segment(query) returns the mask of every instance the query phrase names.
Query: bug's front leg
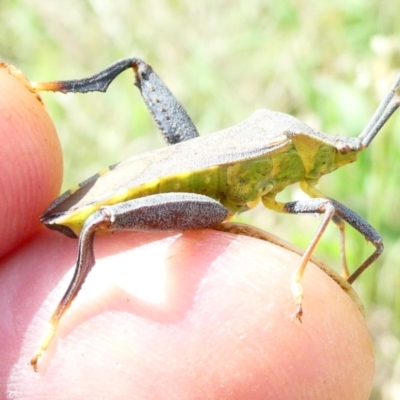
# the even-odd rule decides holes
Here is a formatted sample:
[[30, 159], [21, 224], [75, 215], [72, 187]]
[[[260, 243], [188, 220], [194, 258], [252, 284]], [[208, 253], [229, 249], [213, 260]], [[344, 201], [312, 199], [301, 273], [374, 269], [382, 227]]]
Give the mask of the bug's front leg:
[[[304, 181], [303, 180], [300, 184], [301, 189], [311, 197], [316, 198], [324, 198], [329, 200], [335, 208], [335, 214], [332, 219], [332, 220], [338, 227], [340, 231], [341, 247], [342, 276], [351, 284], [355, 281], [362, 272], [378, 258], [383, 251], [383, 245], [381, 236], [368, 222], [359, 215], [339, 202], [331, 198], [326, 197], [313, 186]], [[375, 252], [360, 266], [350, 275], [347, 268], [345, 253], [345, 246], [344, 227], [343, 220], [363, 235], [366, 240], [371, 242], [376, 248]]]
[[64, 295], [49, 321], [47, 331], [30, 362], [35, 371], [39, 370], [37, 364], [40, 357], [49, 345], [56, 331], [60, 320], [76, 297], [92, 267], [95, 263], [93, 244], [95, 234], [97, 230], [119, 231], [123, 230], [136, 231], [173, 231], [192, 230], [212, 227], [221, 223], [227, 219], [230, 211], [218, 202], [206, 196], [192, 193], [163, 193], [149, 196], [103, 207], [89, 216], [84, 225], [79, 237], [78, 254], [74, 275]]
[[72, 80], [41, 82], [31, 82], [30, 85], [33, 90], [37, 91], [74, 92], [86, 93], [93, 91], [105, 92], [113, 80], [121, 73], [127, 69], [132, 68], [135, 74], [135, 84], [139, 89], [146, 104], [166, 142], [169, 144], [175, 144], [199, 136], [195, 126], [186, 111], [164, 83], [154, 71], [151, 66], [140, 59], [132, 57], [129, 57], [116, 62], [100, 72], [87, 78]]
[[[345, 225], [343, 219], [338, 216], [336, 213], [332, 218], [332, 222], [338, 227], [339, 233], [340, 243], [341, 265], [341, 275], [344, 279], [349, 280], [350, 275], [347, 264], [346, 254], [345, 235]], [[300, 184], [301, 189], [311, 197], [314, 198], [327, 198], [313, 186], [309, 184], [305, 181], [301, 181]]]
[[332, 218], [336, 215], [348, 223], [361, 233], [364, 237], [374, 245], [376, 249], [371, 256], [367, 258], [361, 266], [347, 279], [350, 284], [370, 265], [379, 257], [383, 250], [383, 246], [381, 237], [372, 226], [361, 217], [345, 206], [335, 200], [328, 198], [315, 198], [285, 203], [277, 202], [273, 198], [264, 197], [263, 204], [269, 208], [279, 212], [294, 214], [323, 214], [323, 219], [312, 240], [302, 257], [300, 264], [293, 274], [292, 279], [291, 289], [296, 305], [296, 311], [292, 318], [293, 321], [297, 320], [301, 321], [302, 314], [303, 290], [301, 285], [301, 281], [307, 264], [316, 246]]
[[296, 306], [296, 310], [292, 317], [292, 321], [299, 320], [301, 323], [301, 318], [303, 314], [302, 304], [303, 302], [303, 291], [301, 281], [307, 264], [316, 246], [322, 235], [335, 213], [335, 209], [329, 201], [325, 199], [310, 199], [284, 203], [275, 201], [273, 198], [265, 197], [262, 201], [265, 206], [273, 210], [284, 213], [299, 214], [316, 213], [324, 215], [323, 219], [317, 231], [308, 247], [303, 255], [299, 266], [294, 272], [292, 276], [291, 290]]

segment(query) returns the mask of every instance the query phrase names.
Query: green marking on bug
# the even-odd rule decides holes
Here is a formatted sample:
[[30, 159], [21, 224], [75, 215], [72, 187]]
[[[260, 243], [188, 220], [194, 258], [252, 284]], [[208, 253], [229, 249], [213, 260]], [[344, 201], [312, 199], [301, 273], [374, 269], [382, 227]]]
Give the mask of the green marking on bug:
[[[79, 254], [74, 277], [49, 322], [49, 329], [30, 363], [36, 371], [39, 357], [48, 346], [62, 317], [76, 296], [94, 263], [93, 242], [96, 230], [175, 230], [198, 229], [216, 226], [236, 214], [253, 207], [261, 200], [266, 207], [277, 212], [296, 214], [322, 214], [322, 221], [293, 276], [291, 288], [296, 305], [293, 320], [301, 320], [303, 295], [301, 280], [306, 266], [320, 238], [331, 220], [338, 225], [342, 238], [342, 274], [351, 283], [383, 252], [382, 238], [367, 221], [337, 201], [323, 195], [314, 187], [320, 177], [356, 160], [358, 153], [368, 147], [378, 132], [400, 105], [400, 97], [394, 97], [400, 86], [400, 74], [381, 103], [368, 125], [358, 137], [352, 138], [335, 135], [327, 135], [313, 129], [290, 115], [266, 110], [259, 110], [242, 123], [205, 137], [198, 137], [197, 130], [183, 108], [150, 67], [139, 59], [129, 58], [117, 62], [94, 76], [80, 80], [32, 83], [32, 89], [71, 92], [105, 91], [113, 79], [125, 69], [134, 68], [136, 82], [150, 111], [167, 142], [175, 145], [133, 157], [103, 171], [55, 200], [40, 218], [44, 224], [71, 237], [79, 237]], [[376, 247], [374, 251], [350, 276], [345, 261], [343, 220], [351, 225]], [[300, 188], [312, 198], [284, 203], [276, 201], [276, 195], [293, 183], [300, 183]]]

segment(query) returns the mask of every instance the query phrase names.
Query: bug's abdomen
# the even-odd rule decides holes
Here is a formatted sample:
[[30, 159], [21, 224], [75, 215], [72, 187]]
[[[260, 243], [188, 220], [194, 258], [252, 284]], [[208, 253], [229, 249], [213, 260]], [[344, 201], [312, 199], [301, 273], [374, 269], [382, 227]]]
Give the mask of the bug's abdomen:
[[195, 171], [181, 173], [168, 177], [163, 177], [160, 181], [158, 189], [158, 193], [175, 192], [197, 193], [205, 195], [218, 200], [219, 182], [219, 171], [221, 167], [214, 166], [206, 169]]
[[102, 206], [120, 203], [142, 197], [160, 193], [178, 192], [203, 194], [219, 201], [234, 214], [251, 208], [267, 193], [277, 193], [288, 185], [300, 181], [304, 176], [304, 167], [297, 153], [289, 151], [282, 154], [229, 164], [214, 166], [198, 170], [176, 173], [172, 175], [159, 177], [137, 186], [122, 188], [98, 201], [80, 207], [72, 207], [58, 215], [50, 216], [43, 221], [48, 227], [58, 230], [65, 234], [72, 233], [67, 236], [78, 236], [87, 217]]

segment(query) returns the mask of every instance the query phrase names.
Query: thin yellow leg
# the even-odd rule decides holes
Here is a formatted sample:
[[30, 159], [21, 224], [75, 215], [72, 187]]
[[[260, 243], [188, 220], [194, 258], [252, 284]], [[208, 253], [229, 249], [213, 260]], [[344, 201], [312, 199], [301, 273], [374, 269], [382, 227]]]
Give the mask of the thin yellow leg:
[[335, 214], [335, 208], [328, 199], [322, 198], [312, 199], [286, 203], [278, 202], [272, 197], [266, 196], [262, 198], [263, 203], [266, 207], [276, 211], [284, 213], [299, 214], [316, 213], [324, 215], [323, 219], [317, 231], [305, 252], [301, 260], [300, 266], [293, 272], [291, 283], [291, 290], [296, 306], [296, 310], [291, 319], [293, 322], [297, 320], [301, 322], [301, 318], [303, 313], [302, 307], [303, 299], [303, 290], [301, 282], [307, 264], [316, 246], [329, 223]]

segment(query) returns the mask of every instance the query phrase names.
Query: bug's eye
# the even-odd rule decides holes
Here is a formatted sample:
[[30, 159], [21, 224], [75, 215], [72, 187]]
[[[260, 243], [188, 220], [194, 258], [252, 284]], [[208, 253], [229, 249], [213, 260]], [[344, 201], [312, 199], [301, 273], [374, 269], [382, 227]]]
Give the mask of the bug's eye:
[[346, 143], [341, 142], [337, 144], [337, 148], [340, 153], [343, 154], [349, 153], [351, 151], [351, 147]]

